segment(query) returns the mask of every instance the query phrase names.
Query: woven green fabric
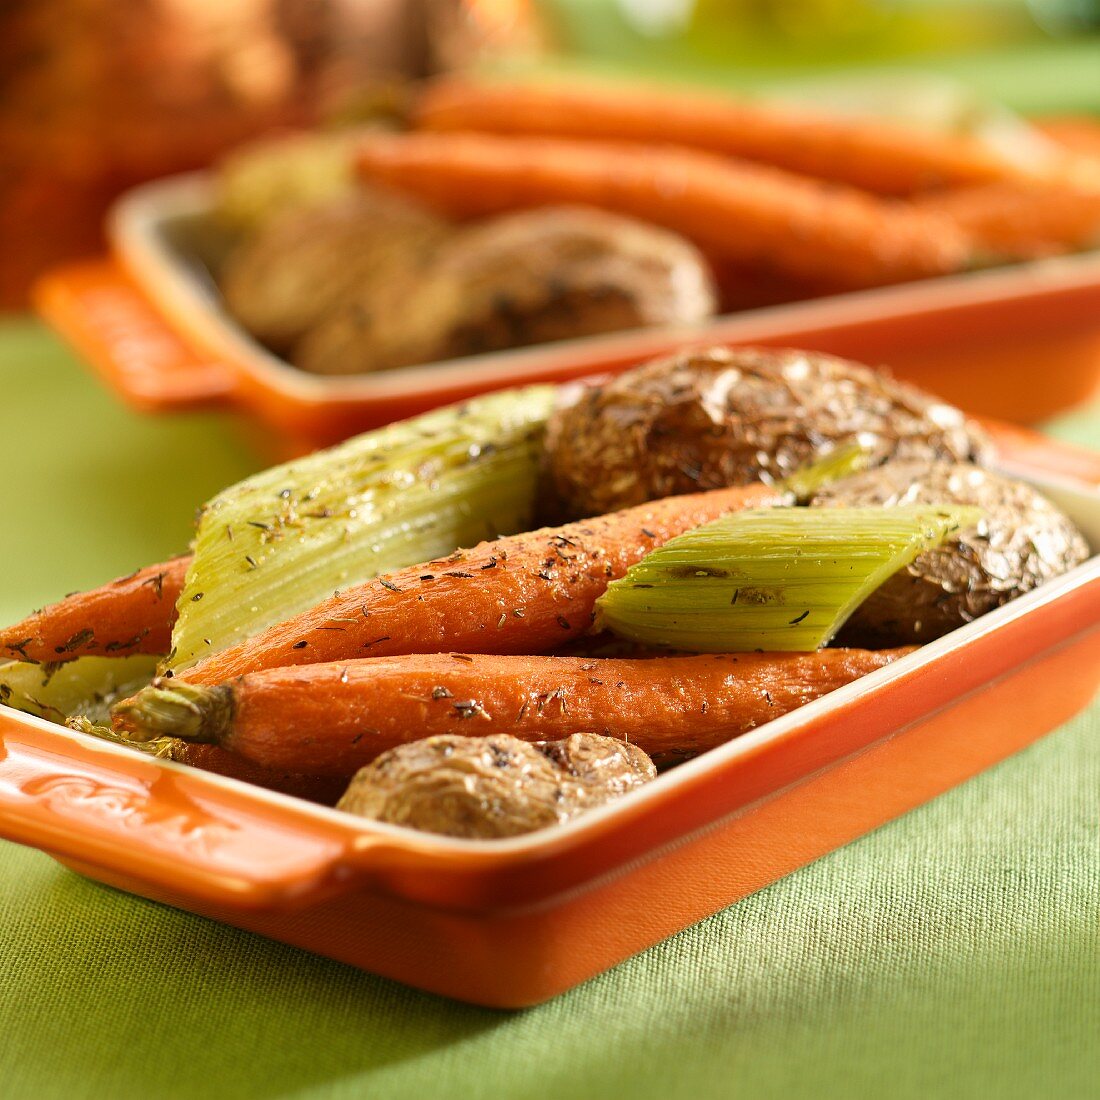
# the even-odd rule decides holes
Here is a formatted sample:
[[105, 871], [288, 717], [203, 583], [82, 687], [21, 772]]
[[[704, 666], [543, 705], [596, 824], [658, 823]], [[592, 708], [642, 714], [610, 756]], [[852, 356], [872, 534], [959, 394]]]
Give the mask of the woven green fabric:
[[[239, 931], [98, 886], [69, 873], [41, 854], [0, 842], [0, 1095], [7, 1100], [59, 1097], [573, 1097], [700, 1098], [731, 1096], [1095, 1096], [1100, 1048], [1100, 705], [1067, 727], [963, 787], [540, 1008], [508, 1014], [458, 1005]], [[6, 480], [0, 528], [0, 621], [10, 621], [34, 605], [181, 548], [193, 509], [211, 491], [257, 465], [227, 420], [206, 415], [155, 421], [133, 415], [103, 393], [56, 341], [28, 322], [0, 326], [0, 384]], [[1100, 446], [1100, 409], [1066, 419], [1058, 433]]]

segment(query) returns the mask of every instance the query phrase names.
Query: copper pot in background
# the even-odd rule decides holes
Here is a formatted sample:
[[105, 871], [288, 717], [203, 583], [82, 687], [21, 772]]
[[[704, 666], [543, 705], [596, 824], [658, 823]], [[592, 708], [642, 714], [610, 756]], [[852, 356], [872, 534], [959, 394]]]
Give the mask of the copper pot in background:
[[364, 90], [467, 63], [485, 52], [534, 42], [532, 6], [522, 0], [490, 3], [456, 0], [6, 0], [0, 12], [0, 307], [24, 306], [33, 277], [56, 261], [100, 249], [102, 215], [115, 194], [149, 178], [202, 166], [236, 143], [273, 128], [311, 125], [363, 99]]

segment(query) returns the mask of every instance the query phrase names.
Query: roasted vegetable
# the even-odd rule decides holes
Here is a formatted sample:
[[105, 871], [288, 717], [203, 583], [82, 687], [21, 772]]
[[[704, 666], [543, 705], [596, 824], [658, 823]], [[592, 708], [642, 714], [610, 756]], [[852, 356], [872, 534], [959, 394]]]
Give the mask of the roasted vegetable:
[[33, 663], [58, 663], [89, 655], [121, 657], [135, 653], [165, 654], [169, 649], [172, 624], [176, 615], [176, 605], [190, 561], [186, 556], [140, 569], [94, 589], [70, 594], [60, 601], [33, 613], [21, 621], [0, 631], [0, 655]]
[[264, 767], [216, 745], [187, 741], [170, 737], [162, 737], [147, 741], [136, 741], [106, 726], [97, 724], [86, 717], [77, 716], [64, 723], [76, 732], [101, 739], [157, 758], [171, 761], [272, 790], [332, 806], [342, 794], [344, 786], [342, 780], [299, 773], [288, 773]]
[[447, 224], [411, 200], [377, 189], [359, 188], [316, 205], [297, 207], [271, 219], [231, 253], [221, 273], [220, 284], [228, 308], [247, 330], [275, 351], [286, 352], [310, 329], [325, 320], [343, 301], [370, 304], [396, 278], [419, 267], [448, 233]]
[[379, 370], [636, 327], [703, 320], [715, 311], [715, 290], [705, 260], [693, 246], [678, 235], [626, 218], [583, 207], [554, 206], [493, 219], [458, 232], [439, 249], [428, 266], [391, 281], [379, 292], [350, 296], [342, 308], [305, 338], [293, 357], [298, 366], [315, 373], [342, 374]]
[[242, 233], [254, 231], [272, 218], [294, 208], [330, 199], [350, 191], [355, 185], [353, 173], [353, 155], [356, 145], [369, 130], [365, 128], [350, 128], [342, 130], [306, 132], [258, 140], [238, 148], [220, 162], [214, 176], [213, 214], [223, 226]]
[[871, 452], [858, 443], [843, 443], [830, 450], [813, 462], [800, 468], [782, 480], [781, 486], [799, 504], [807, 504], [822, 487], [839, 479], [849, 477], [868, 467], [872, 458]]
[[441, 559], [394, 571], [368, 582], [349, 586], [318, 605], [186, 670], [183, 677], [193, 682], [214, 683], [260, 668], [362, 657], [445, 651], [532, 653], [551, 649], [588, 631], [595, 603], [610, 581], [664, 540], [730, 510], [782, 502], [783, 493], [760, 484], [658, 502], [586, 522], [491, 540]]
[[495, 838], [518, 835], [564, 822], [619, 797], [654, 778], [656, 771], [648, 756], [634, 744], [592, 734], [579, 733], [560, 741], [527, 743], [504, 733], [481, 737], [441, 736], [412, 742], [389, 751], [357, 773], [336, 808], [364, 817], [435, 833], [466, 838]]
[[275, 770], [349, 777], [384, 751], [428, 735], [509, 733], [527, 741], [554, 740], [582, 729], [620, 738], [640, 747], [659, 763], [683, 759], [723, 743], [891, 662], [907, 650], [824, 649], [812, 654], [756, 653], [634, 659], [439, 653], [405, 655], [266, 669], [210, 687], [162, 677], [135, 700], [118, 704], [113, 713], [115, 728], [139, 740], [168, 735], [215, 743]]
[[358, 436], [336, 447], [259, 473], [220, 493], [202, 509], [172, 640], [175, 650], [167, 666], [176, 671], [322, 601], [340, 587], [498, 535], [530, 526], [543, 425], [556, 395], [549, 386], [495, 393]]
[[945, 502], [980, 507], [983, 517], [978, 525], [967, 525], [936, 548], [923, 553], [879, 587], [853, 614], [841, 636], [845, 642], [891, 645], [929, 641], [1005, 603], [1085, 560], [1090, 552], [1084, 538], [1065, 515], [1031, 486], [967, 464], [890, 463], [823, 488], [813, 502], [821, 507], [924, 504]]
[[754, 266], [772, 275], [849, 290], [949, 274], [969, 268], [982, 258], [964, 232], [944, 216], [841, 184], [823, 182], [767, 165], [755, 164], [675, 145], [659, 147], [617, 142], [426, 132], [371, 136], [355, 150], [362, 178], [407, 192], [455, 219], [482, 217], [565, 202], [582, 203], [634, 217], [680, 234], [720, 261]]
[[1017, 182], [999, 183], [932, 194], [919, 204], [921, 208], [938, 213], [956, 224], [991, 255], [1004, 262], [1031, 260], [1100, 246], [1100, 186], [1074, 185], [1072, 180], [1060, 183]]
[[0, 666], [0, 703], [65, 726], [76, 731], [166, 759], [330, 805], [339, 797], [343, 787], [339, 781], [305, 774], [293, 774], [266, 768], [218, 746], [165, 737], [142, 742], [135, 741], [107, 726], [111, 704], [150, 682], [155, 672], [156, 657], [147, 655], [124, 657], [80, 657], [60, 666], [10, 662]]
[[1029, 158], [1013, 157], [970, 133], [928, 131], [882, 119], [833, 113], [810, 106], [745, 99], [698, 90], [679, 90], [668, 86], [577, 79], [516, 82], [459, 76], [441, 79], [427, 86], [413, 116], [419, 128], [446, 131], [479, 131], [511, 135], [543, 135], [685, 146], [785, 167], [789, 170], [889, 195], [906, 195], [925, 190], [1010, 179], [1024, 179], [1057, 169], [1057, 158], [1028, 146]]
[[969, 460], [984, 455], [984, 435], [955, 409], [855, 363], [819, 353], [771, 349], [714, 347], [687, 351], [646, 364], [582, 392], [575, 403], [554, 412], [547, 433], [547, 490], [569, 518], [615, 510], [649, 499], [760, 480], [778, 481], [842, 443], [861, 442], [874, 464], [890, 458]]
[[102, 723], [108, 722], [110, 706], [150, 683], [155, 673], [157, 660], [155, 656], [140, 654], [126, 657], [83, 656], [58, 665], [21, 662], [0, 663], [0, 703], [62, 725], [73, 716], [84, 716], [91, 722]]
[[693, 652], [812, 651], [829, 641], [864, 599], [903, 566], [981, 516], [979, 509], [942, 505], [893, 507], [752, 510], [729, 515], [670, 540], [630, 568], [625, 577], [612, 583], [597, 603], [596, 627], [636, 642]]

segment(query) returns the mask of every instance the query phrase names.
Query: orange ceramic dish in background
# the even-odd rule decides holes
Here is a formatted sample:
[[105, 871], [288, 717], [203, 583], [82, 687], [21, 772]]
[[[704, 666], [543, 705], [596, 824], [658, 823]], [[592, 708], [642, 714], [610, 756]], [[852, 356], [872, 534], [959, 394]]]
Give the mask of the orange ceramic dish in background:
[[602, 336], [352, 377], [321, 377], [299, 371], [258, 345], [222, 310], [207, 277], [187, 258], [188, 244], [210, 203], [209, 180], [200, 174], [166, 180], [136, 189], [117, 203], [110, 223], [114, 257], [60, 269], [44, 279], [37, 291], [38, 308], [115, 389], [142, 408], [162, 410], [210, 405], [237, 409], [275, 429], [292, 446], [316, 446], [477, 393], [536, 380], [560, 380], [621, 369], [690, 342], [754, 343], [825, 351], [880, 365], [972, 413], [1029, 425], [1100, 392], [1100, 252], [742, 312], [690, 329], [657, 329]]
[[[664, 774], [646, 788], [564, 826], [500, 841], [457, 840], [374, 823], [103, 743], [14, 712], [0, 710], [0, 835], [42, 848], [74, 869], [101, 881], [273, 937], [432, 991], [481, 1004], [514, 1007], [543, 1001], [960, 783], [1064, 722], [1089, 703], [1100, 682], [1100, 554], [1018, 600], [813, 703]], [[1095, 550], [1100, 546], [1100, 457], [1009, 432], [994, 432], [1002, 466], [1020, 475], [1033, 468], [1076, 470], [1089, 484], [1032, 479], [1077, 521]]]

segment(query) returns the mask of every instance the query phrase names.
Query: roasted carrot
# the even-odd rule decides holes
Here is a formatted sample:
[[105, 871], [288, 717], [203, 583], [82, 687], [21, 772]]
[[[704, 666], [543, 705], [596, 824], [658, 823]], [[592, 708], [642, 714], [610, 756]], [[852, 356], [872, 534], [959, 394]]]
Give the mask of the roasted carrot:
[[438, 654], [419, 654], [263, 670], [212, 687], [161, 678], [139, 703], [116, 707], [116, 725], [137, 739], [170, 733], [187, 739], [211, 741], [269, 768], [327, 776], [349, 776], [380, 753], [406, 742], [434, 735], [508, 733], [525, 740], [555, 740], [583, 730], [630, 740], [662, 764], [699, 754], [884, 665], [910, 650], [829, 649], [810, 654], [742, 654], [634, 659]]
[[920, 208], [948, 219], [994, 257], [1007, 260], [1027, 260], [1100, 245], [1100, 190], [1061, 184], [1017, 183], [1007, 182], [937, 193], [917, 203]]
[[526, 83], [474, 81], [453, 77], [427, 86], [413, 118], [420, 129], [630, 141], [654, 144], [676, 144], [755, 161], [889, 195], [908, 195], [933, 188], [1024, 178], [1042, 169], [1023, 166], [967, 135], [929, 133], [875, 119], [839, 115], [788, 104], [764, 103], [674, 88], [575, 81]]
[[834, 285], [795, 279], [778, 272], [763, 270], [758, 265], [740, 264], [715, 258], [708, 260], [718, 293], [720, 313], [734, 312], [808, 300], [836, 293], [841, 289]]
[[61, 662], [88, 655], [125, 656], [137, 653], [161, 654], [169, 652], [172, 625], [176, 616], [176, 606], [190, 558], [180, 557], [146, 567], [95, 589], [71, 594], [60, 601], [33, 613], [15, 625], [0, 630], [0, 656], [35, 663]]
[[207, 771], [283, 793], [333, 806], [343, 793], [346, 785], [342, 777], [329, 777], [289, 772], [264, 766], [215, 744], [191, 742], [173, 738], [173, 743], [164, 755], [168, 759]]
[[838, 184], [827, 184], [771, 167], [736, 161], [691, 149], [462, 133], [418, 133], [371, 136], [357, 148], [359, 170], [364, 177], [409, 192], [454, 217], [473, 217], [553, 203], [579, 203], [617, 211], [674, 230], [694, 241], [708, 254], [798, 279], [841, 287], [867, 287], [943, 274], [965, 268], [971, 261], [969, 240], [955, 225], [940, 216]]
[[733, 510], [781, 503], [786, 498], [779, 489], [756, 484], [664, 499], [592, 519], [485, 542], [442, 559], [389, 573], [339, 592], [318, 606], [206, 659], [180, 674], [189, 682], [215, 684], [244, 673], [271, 667], [420, 652], [537, 653], [554, 648], [585, 633], [591, 625], [594, 604], [611, 580], [623, 576], [629, 566], [669, 538]]
[[72, 716], [63, 723], [70, 729], [94, 738], [106, 740], [150, 755], [276, 791], [333, 806], [343, 793], [345, 785], [337, 778], [290, 772], [266, 766], [241, 756], [216, 744], [189, 741], [174, 737], [159, 737], [138, 742], [112, 729], [102, 726], [83, 716]]

